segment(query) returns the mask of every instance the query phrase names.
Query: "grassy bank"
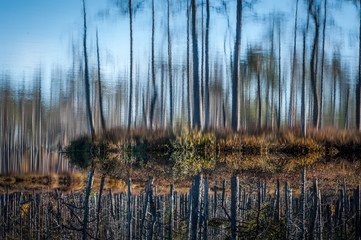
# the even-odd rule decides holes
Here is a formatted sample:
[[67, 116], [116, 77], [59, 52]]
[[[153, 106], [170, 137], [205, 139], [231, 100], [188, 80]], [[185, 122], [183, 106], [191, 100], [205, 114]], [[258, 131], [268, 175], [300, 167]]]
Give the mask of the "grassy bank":
[[215, 131], [189, 131], [185, 129], [177, 132], [161, 131], [152, 131], [144, 129], [127, 130], [121, 129], [114, 129], [101, 136], [97, 136], [93, 142], [87, 135], [74, 140], [66, 149], [68, 157], [72, 164], [82, 169], [93, 167], [99, 176], [105, 174], [111, 178], [124, 183], [127, 178], [132, 178], [136, 185], [143, 186], [151, 176], [155, 176], [157, 185], [167, 187], [172, 182], [181, 186], [190, 181], [195, 174], [201, 173], [213, 180], [219, 180], [235, 175], [241, 175], [248, 179], [271, 181], [278, 179], [297, 182], [303, 167], [307, 168], [311, 176], [330, 181], [330, 185], [337, 184], [342, 177], [350, 178], [352, 182], [357, 183], [360, 169], [361, 134], [351, 131], [340, 131], [329, 129], [321, 131], [309, 130], [305, 139], [299, 129], [272, 132], [267, 130], [255, 132], [233, 132], [229, 130]]
[[[315, 154], [324, 156], [348, 158], [354, 158], [359, 156], [361, 152], [361, 134], [354, 131], [327, 129], [320, 131], [309, 129], [307, 137], [303, 137], [300, 129], [273, 131], [266, 130], [254, 132], [234, 132], [230, 130], [206, 131], [190, 131], [185, 129], [174, 132], [162, 130], [153, 131], [145, 129], [126, 130], [122, 129], [112, 129], [103, 135], [96, 137], [92, 144], [89, 137], [83, 136], [71, 142], [67, 149], [68, 151], [83, 150], [88, 153], [90, 148], [97, 149], [101, 148], [111, 152], [129, 152], [141, 154], [147, 154], [161, 157], [168, 156], [177, 151], [191, 151], [200, 154], [223, 154], [242, 153], [243, 156], [252, 155], [284, 154], [294, 156], [305, 156], [311, 154]], [[83, 161], [90, 156], [83, 156]]]
[[[321, 179], [325, 185], [332, 187], [342, 182], [342, 178], [346, 178], [351, 185], [360, 183], [361, 160], [360, 162], [361, 137], [359, 133], [350, 131], [338, 131], [331, 129], [320, 131], [309, 130], [309, 134], [305, 139], [299, 129], [273, 132], [265, 130], [260, 132], [233, 132], [229, 130], [215, 131], [189, 131], [185, 129], [177, 132], [161, 131], [151, 131], [144, 129], [137, 129], [129, 131], [122, 129], [114, 129], [101, 136], [97, 136], [93, 142], [89, 136], [83, 136], [73, 140], [66, 148], [68, 157], [72, 165], [81, 170], [91, 167], [95, 169], [94, 187], [99, 186], [100, 178], [104, 173], [107, 177], [105, 187], [121, 190], [126, 187], [126, 179], [131, 178], [135, 192], [142, 190], [150, 177], [155, 177], [155, 184], [159, 187], [159, 191], [167, 192], [170, 183], [176, 184], [177, 188], [187, 190], [192, 179], [195, 174], [202, 173], [212, 181], [221, 181], [234, 175], [239, 175], [240, 179], [244, 179], [244, 184], [255, 183], [259, 180], [273, 183], [277, 179], [297, 184], [304, 166], [306, 166], [310, 177]], [[53, 174], [49, 173], [45, 176], [36, 174], [0, 176], [0, 192], [14, 189], [31, 190], [40, 188], [59, 189], [65, 192], [71, 190], [82, 190], [86, 181], [86, 175], [80, 171], [76, 173]]]

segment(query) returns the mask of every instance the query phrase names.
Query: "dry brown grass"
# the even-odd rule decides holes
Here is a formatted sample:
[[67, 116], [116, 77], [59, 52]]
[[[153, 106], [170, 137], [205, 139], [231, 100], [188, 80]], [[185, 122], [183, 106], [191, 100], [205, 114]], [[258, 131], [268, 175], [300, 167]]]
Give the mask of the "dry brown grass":
[[[283, 129], [279, 131], [271, 131], [267, 129], [251, 132], [234, 132], [230, 129], [199, 131], [180, 130], [174, 133], [169, 131], [163, 130], [152, 131], [147, 129], [135, 129], [130, 131], [118, 128], [111, 130], [102, 136], [98, 136], [95, 141], [95, 145], [100, 144], [107, 147], [110, 152], [106, 158], [117, 159], [118, 164], [109, 167], [105, 189], [112, 188], [114, 192], [126, 191], [126, 179], [131, 177], [134, 193], [143, 191], [148, 179], [153, 176], [159, 192], [168, 192], [170, 184], [175, 184], [176, 188], [187, 190], [194, 175], [200, 172], [212, 181], [218, 181], [236, 175], [251, 182], [264, 181], [272, 183], [277, 179], [288, 181], [292, 184], [299, 184], [301, 171], [305, 165], [308, 170], [309, 178], [318, 178], [328, 188], [334, 188], [344, 176], [352, 186], [360, 181], [361, 164], [359, 157], [361, 146], [361, 134], [355, 131], [347, 130], [324, 129], [320, 131], [309, 128], [307, 138], [303, 137], [300, 129]], [[64, 191], [71, 189], [76, 191], [84, 188], [86, 177], [86, 173], [65, 175], [0, 177], [0, 192], [12, 188], [29, 190], [44, 187], [50, 189], [59, 188]], [[98, 163], [94, 180], [94, 190], [99, 188], [101, 175], [108, 168], [100, 168]], [[71, 183], [66, 183], [69, 178]]]

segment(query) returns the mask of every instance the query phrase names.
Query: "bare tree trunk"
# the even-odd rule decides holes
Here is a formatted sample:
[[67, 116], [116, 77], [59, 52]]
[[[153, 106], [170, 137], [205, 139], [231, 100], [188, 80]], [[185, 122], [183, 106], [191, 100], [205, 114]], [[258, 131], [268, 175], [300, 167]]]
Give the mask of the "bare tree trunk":
[[261, 92], [260, 73], [260, 61], [258, 53], [257, 55], [257, 92], [258, 110], [258, 122], [257, 126], [260, 130], [261, 129], [262, 111]]
[[192, 114], [193, 110], [192, 111], [191, 96], [191, 82], [190, 63], [190, 49], [189, 30], [189, 24], [190, 26], [189, 19], [189, 12], [190, 12], [189, 8], [189, 4], [188, 0], [187, 1], [187, 88], [188, 92], [187, 96], [188, 114], [188, 124], [191, 129], [193, 126], [193, 118]]
[[231, 235], [233, 240], [237, 239], [236, 226], [236, 224], [238, 216], [238, 211], [237, 206], [239, 199], [238, 200], [239, 194], [239, 182], [238, 177], [235, 177], [235, 176], [231, 178]]
[[192, 234], [191, 232], [192, 239], [197, 239], [197, 235], [198, 217], [198, 213], [200, 206], [199, 207], [200, 197], [200, 187], [202, 180], [202, 176], [200, 175], [196, 175], [194, 178], [194, 186], [192, 190], [192, 207], [191, 224]]
[[129, 178], [127, 181], [128, 188], [128, 192], [127, 207], [127, 236], [126, 238], [130, 240], [131, 238], [132, 240], [131, 231], [131, 223], [132, 219], [131, 204], [131, 181]]
[[170, 185], [170, 189], [169, 202], [170, 200], [169, 207], [169, 222], [168, 220], [169, 225], [168, 236], [168, 240], [170, 240], [172, 239], [173, 223], [173, 206], [174, 190], [174, 185], [172, 184]]
[[133, 27], [132, 8], [132, 0], [129, 0], [129, 5], [130, 23], [130, 78], [129, 97], [128, 116], [128, 128], [129, 130], [131, 126], [132, 116], [132, 102], [133, 84]]
[[318, 127], [319, 117], [319, 106], [317, 90], [317, 55], [318, 51], [319, 33], [319, 8], [318, 8], [314, 11], [312, 10], [312, 6], [313, 2], [312, 0], [309, 6], [309, 12], [311, 15], [314, 21], [315, 25], [315, 34], [313, 43], [310, 68], [311, 72], [311, 83], [313, 98], [313, 118], [312, 123], [313, 127]]
[[[154, 227], [155, 221], [156, 223], [157, 213], [156, 204], [154, 203], [153, 196], [153, 188], [152, 186], [153, 182], [152, 180], [149, 188], [149, 194], [150, 208], [152, 216], [152, 221], [150, 223], [150, 232], [148, 238], [150, 240], [153, 238]], [[158, 198], [158, 206], [159, 204], [159, 196]], [[140, 236], [141, 238], [143, 237], [141, 236]]]
[[[267, 129], [269, 122], [268, 124], [269, 120], [269, 101], [270, 85], [270, 79], [267, 79], [266, 82], [266, 87], [265, 91], [266, 89], [265, 104], [265, 121], [264, 125]], [[272, 52], [272, 49], [271, 50]]]
[[198, 52], [197, 31], [197, 0], [192, 0], [192, 22], [193, 28], [192, 26], [193, 58], [193, 95], [194, 99], [193, 104], [193, 117], [194, 117], [193, 121], [194, 127], [199, 128], [200, 126], [200, 103], [199, 76], [199, 72], [198, 65], [199, 67], [198, 58]]
[[296, 2], [295, 25], [294, 30], [294, 40], [293, 59], [292, 76], [291, 87], [290, 102], [289, 115], [288, 122], [288, 126], [292, 128], [294, 125], [294, 98], [296, 70], [297, 64], [296, 44], [297, 40], [297, 25], [298, 5], [298, 0]]
[[313, 184], [313, 207], [311, 212], [309, 230], [308, 235], [309, 233], [308, 239], [312, 240], [313, 238], [314, 240], [314, 230], [317, 217], [318, 213], [318, 190], [317, 181], [318, 180], [314, 179]]
[[164, 127], [164, 120], [165, 116], [164, 115], [165, 109], [166, 103], [165, 105], [164, 92], [164, 65], [162, 62], [161, 67], [161, 98], [160, 115], [160, 123], [161, 127]]
[[144, 224], [147, 212], [148, 206], [148, 201], [149, 201], [151, 197], [150, 195], [152, 192], [152, 187], [154, 180], [154, 178], [151, 178], [148, 182], [145, 191], [145, 196], [143, 212], [141, 220], [140, 231], [140, 235], [141, 239], [143, 236], [143, 232]]
[[242, 0], [237, 0], [237, 15], [236, 36], [234, 48], [233, 74], [232, 79], [232, 128], [234, 131], [239, 130], [238, 121], [239, 116], [240, 112], [239, 111], [240, 105], [238, 101], [238, 91], [239, 77], [240, 55], [241, 33], [242, 21]]
[[93, 169], [90, 169], [89, 173], [88, 174], [86, 190], [84, 206], [84, 210], [83, 227], [82, 231], [83, 235], [83, 240], [87, 239], [87, 228], [89, 213], [89, 199], [91, 191], [93, 174]]
[[344, 128], [347, 129], [348, 129], [349, 124], [348, 121], [349, 116], [348, 118], [349, 101], [349, 97], [350, 89], [348, 86], [346, 93], [346, 97], [345, 110]]
[[355, 195], [354, 200], [355, 198], [356, 212], [356, 219], [355, 223], [356, 235], [356, 239], [359, 240], [361, 239], [361, 230], [360, 225], [361, 223], [360, 214], [361, 216], [360, 211], [360, 186], [357, 186], [356, 190], [354, 191]]
[[200, 3], [202, 7], [201, 10], [201, 65], [200, 70], [201, 68], [200, 79], [200, 115], [201, 129], [204, 129], [204, 123], [205, 121], [204, 116], [205, 118], [204, 110], [204, 93], [205, 89], [204, 85], [204, 0], [201, 0], [201, 3]]
[[278, 113], [277, 126], [279, 130], [281, 126], [281, 109], [282, 97], [281, 80], [281, 26], [279, 26], [279, 40], [279, 47], [278, 45], [279, 51], [278, 58], [279, 62], [278, 67], [278, 76], [279, 94], [279, 100]]
[[96, 239], [98, 239], [99, 227], [100, 214], [101, 208], [101, 202], [102, 194], [104, 186], [105, 174], [103, 174], [101, 178], [100, 188], [99, 193], [97, 211], [97, 218], [96, 235]]
[[325, 31], [326, 25], [327, 7], [327, 0], [325, 0], [324, 3], [324, 12], [323, 31], [322, 50], [321, 75], [320, 94], [320, 118], [318, 127], [320, 130], [323, 126], [323, 108], [324, 82], [324, 71], [325, 53]]
[[361, 131], [361, 0], [359, 2], [359, 8], [360, 14], [359, 13], [360, 20], [359, 28], [360, 26], [359, 34], [359, 71], [358, 82], [356, 90], [356, 98], [357, 96], [356, 103], [356, 123], [358, 131]]
[[336, 87], [337, 89], [336, 84], [336, 74], [333, 73], [333, 91], [332, 108], [332, 127], [336, 128], [335, 123], [336, 107]]
[[22, 211], [22, 199], [23, 195], [21, 191], [19, 197], [19, 209], [20, 225], [20, 239], [23, 239], [23, 225], [22, 214], [23, 216]]
[[286, 229], [287, 227], [286, 233], [286, 237], [287, 239], [291, 239], [290, 234], [291, 233], [290, 228], [290, 208], [289, 204], [290, 206], [289, 197], [289, 187], [287, 181], [285, 183], [285, 197], [286, 213]]
[[209, 0], [206, 0], [206, 12], [207, 16], [206, 23], [206, 31], [205, 50], [205, 128], [208, 128], [209, 126], [210, 117], [209, 90], [209, 31], [210, 17]]
[[275, 82], [274, 74], [274, 19], [273, 21], [272, 28], [271, 45], [271, 51], [270, 68], [272, 73], [273, 73], [271, 76], [271, 129], [273, 132], [274, 128], [274, 80]]
[[306, 97], [306, 73], [305, 64], [306, 66], [305, 59], [305, 42], [306, 34], [304, 30], [303, 35], [303, 54], [302, 73], [302, 87], [301, 106], [301, 124], [302, 128], [303, 136], [306, 137]]
[[[204, 180], [204, 208], [203, 221], [204, 225], [203, 229], [203, 239], [206, 240], [207, 240], [208, 226], [208, 215], [209, 197], [208, 193], [209, 189], [208, 184], [208, 180], [206, 177]], [[206, 0], [208, 1], [210, 0]]]
[[153, 126], [153, 122], [154, 116], [155, 106], [157, 99], [156, 79], [155, 62], [155, 52], [154, 48], [155, 42], [155, 17], [154, 4], [154, 0], [152, 0], [152, 76], [153, 92], [153, 96], [151, 101], [150, 112], [150, 128], [154, 127]]
[[95, 136], [91, 109], [90, 104], [90, 89], [89, 78], [88, 61], [86, 43], [86, 36], [87, 32], [86, 19], [86, 15], [85, 0], [83, 0], [83, 7], [84, 23], [84, 27], [83, 46], [84, 53], [85, 79], [85, 84], [86, 100], [86, 104], [88, 117], [88, 121], [89, 131], [92, 137], [93, 140]]
[[188, 204], [187, 209], [186, 226], [186, 239], [190, 238], [189, 237], [189, 236], [190, 230], [189, 232], [190, 226], [189, 228], [190, 224], [192, 211], [191, 212], [192, 204], [192, 187], [189, 191]]
[[321, 240], [323, 239], [322, 235], [323, 229], [322, 216], [321, 199], [321, 192], [322, 191], [318, 190], [318, 203], [317, 201], [318, 207], [318, 220], [317, 218], [318, 225], [317, 223], [318, 229], [318, 239]]
[[100, 66], [99, 48], [98, 39], [98, 31], [96, 31], [96, 36], [97, 54], [97, 63], [98, 77], [98, 86], [99, 104], [100, 114], [101, 120], [101, 124], [103, 132], [104, 134], [106, 130], [106, 128], [105, 121], [103, 113], [102, 93], [101, 87], [101, 83]]
[[280, 182], [278, 178], [277, 181], [277, 194], [276, 203], [275, 216], [275, 220], [278, 222], [280, 219]]
[[301, 238], [299, 239], [303, 240], [306, 239], [306, 194], [306, 171], [305, 166], [302, 173], [302, 180], [301, 197]]
[[170, 110], [169, 108], [170, 114], [170, 128], [173, 129], [173, 91], [172, 72], [172, 56], [171, 47], [170, 28], [170, 23], [169, 19], [170, 19], [169, 13], [170, 11], [169, 0], [167, 1], [168, 5], [168, 19], [167, 23], [168, 29], [168, 62], [169, 80], [169, 86], [170, 104]]

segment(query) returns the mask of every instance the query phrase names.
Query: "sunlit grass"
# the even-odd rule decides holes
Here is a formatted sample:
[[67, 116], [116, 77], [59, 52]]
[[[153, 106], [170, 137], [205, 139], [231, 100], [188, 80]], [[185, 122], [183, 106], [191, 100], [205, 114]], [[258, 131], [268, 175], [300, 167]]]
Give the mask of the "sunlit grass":
[[65, 191], [85, 188], [86, 174], [81, 169], [95, 168], [94, 185], [95, 189], [99, 188], [101, 175], [106, 174], [105, 190], [109, 188], [126, 191], [126, 179], [132, 178], [135, 191], [140, 191], [151, 176], [155, 176], [161, 190], [167, 191], [171, 182], [180, 184], [189, 180], [196, 174], [201, 173], [213, 180], [220, 180], [231, 176], [235, 174], [244, 176], [249, 179], [257, 178], [265, 180], [286, 179], [291, 182], [298, 181], [303, 167], [307, 168], [310, 177], [319, 177], [330, 186], [336, 186], [343, 177], [347, 178], [350, 184], [357, 184], [360, 179], [356, 173], [360, 171], [361, 164], [359, 160], [361, 145], [361, 137], [360, 133], [352, 131], [329, 129], [319, 131], [310, 129], [306, 138], [302, 136], [300, 129], [276, 131], [240, 132], [234, 132], [227, 129], [215, 131], [199, 131], [184, 129], [175, 133], [162, 130], [152, 131], [145, 129], [136, 129], [129, 131], [122, 129], [114, 129], [101, 136], [97, 136], [93, 142], [88, 136], [81, 137], [71, 142], [67, 147], [67, 156], [73, 166], [81, 171], [69, 174], [49, 174], [45, 176], [38, 174], [15, 176], [1, 176], [0, 181], [0, 191], [4, 191], [12, 186], [23, 189], [57, 188]]

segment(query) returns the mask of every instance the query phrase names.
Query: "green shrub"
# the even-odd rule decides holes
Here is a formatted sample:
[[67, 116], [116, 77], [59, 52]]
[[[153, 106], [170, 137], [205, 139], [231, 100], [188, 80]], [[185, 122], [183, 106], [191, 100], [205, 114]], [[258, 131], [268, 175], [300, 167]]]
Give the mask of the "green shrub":
[[83, 136], [71, 142], [71, 144], [66, 147], [66, 156], [69, 160], [71, 164], [76, 166], [82, 169], [84, 169], [88, 168], [91, 164], [94, 158], [94, 148], [95, 146], [91, 140], [92, 139], [88, 136]]

